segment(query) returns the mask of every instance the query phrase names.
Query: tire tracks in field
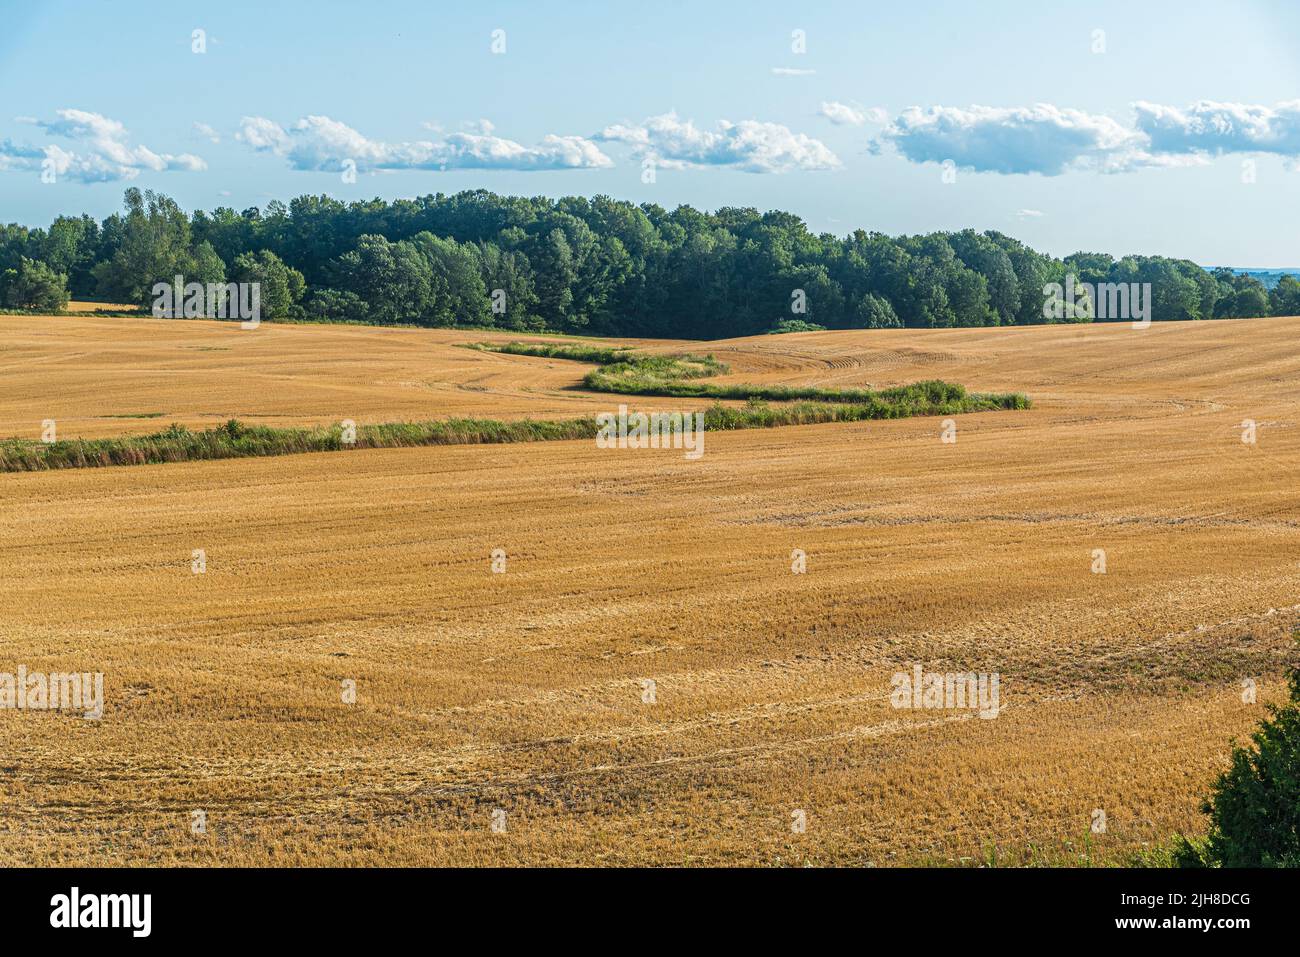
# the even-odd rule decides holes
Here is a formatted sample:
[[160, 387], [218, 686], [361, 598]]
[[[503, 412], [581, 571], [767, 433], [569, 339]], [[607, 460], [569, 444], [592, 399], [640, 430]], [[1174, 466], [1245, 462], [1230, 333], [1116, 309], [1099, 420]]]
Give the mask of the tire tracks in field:
[[[509, 755], [561, 747], [610, 746], [662, 736], [675, 737], [680, 748], [682, 735], [781, 719], [888, 701], [889, 693], [829, 697], [810, 702], [764, 703], [648, 727], [624, 727], [494, 745], [468, 745], [442, 752], [444, 768], [471, 767], [488, 776], [485, 780], [420, 785], [406, 792], [408, 798], [470, 796], [480, 800], [584, 777], [638, 774], [676, 767], [757, 765], [796, 752], [853, 740], [874, 738], [911, 731], [921, 732], [978, 717], [974, 710], [922, 720], [895, 719], [876, 724], [856, 724], [849, 728], [819, 734], [710, 749], [698, 753], [673, 755], [656, 759], [598, 763], [545, 772], [503, 768]], [[1300, 615], [1300, 604], [1165, 634], [1124, 648], [1098, 652], [1074, 662], [1075, 668], [1149, 661], [1156, 653], [1172, 674], [1178, 671], [1163, 654], [1180, 639], [1201, 638], [1216, 631], [1253, 626], [1272, 619], [1278, 622]], [[1095, 693], [1109, 693], [1105, 685], [1080, 679], [1065, 687], [1059, 679], [1029, 679], [1030, 668], [1022, 665], [1014, 704], [1001, 703], [999, 711], [1030, 709], [1043, 704], [1079, 700]], [[829, 656], [833, 659], [856, 659], [862, 648]], [[556, 692], [534, 697], [537, 704], [555, 703]], [[752, 665], [719, 674], [753, 672]], [[1257, 651], [1269, 655], [1270, 649], [1262, 648]], [[927, 671], [939, 670], [930, 662]], [[627, 685], [627, 680], [607, 684]]]

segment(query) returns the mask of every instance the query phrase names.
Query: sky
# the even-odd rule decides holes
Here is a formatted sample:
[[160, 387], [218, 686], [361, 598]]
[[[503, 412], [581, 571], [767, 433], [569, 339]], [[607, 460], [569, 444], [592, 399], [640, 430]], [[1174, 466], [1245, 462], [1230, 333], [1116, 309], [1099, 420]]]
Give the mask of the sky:
[[128, 185], [165, 192], [187, 209], [258, 206], [310, 192], [346, 200], [405, 197], [478, 188], [530, 196], [597, 195], [672, 206], [781, 208], [801, 216], [813, 231], [844, 235], [858, 228], [894, 234], [968, 228], [1000, 230], [1056, 256], [1082, 251], [1171, 255], [1209, 265], [1300, 268], [1300, 46], [1300, 4], [1281, 2], [816, 2], [421, 2], [65, 0], [0, 0], [0, 221], [44, 225], [60, 213], [104, 216], [118, 209]]

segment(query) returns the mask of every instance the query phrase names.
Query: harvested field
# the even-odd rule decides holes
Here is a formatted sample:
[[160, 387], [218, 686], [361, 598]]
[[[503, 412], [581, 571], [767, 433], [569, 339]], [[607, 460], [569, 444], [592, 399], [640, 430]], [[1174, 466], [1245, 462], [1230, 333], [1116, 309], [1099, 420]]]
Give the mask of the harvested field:
[[[851, 389], [943, 378], [979, 392], [1027, 392], [1034, 408], [959, 416], [957, 442], [941, 443], [938, 419], [913, 418], [710, 434], [700, 461], [669, 450], [597, 449], [588, 441], [392, 449], [0, 475], [0, 670], [104, 672], [103, 720], [50, 711], [0, 711], [6, 766], [0, 801], [0, 860], [7, 864], [728, 864], [1099, 863], [1204, 827], [1196, 808], [1229, 751], [1283, 695], [1300, 585], [1300, 318], [1193, 323], [805, 333], [707, 343], [603, 341], [651, 352], [710, 352], [731, 371], [715, 381]], [[150, 320], [0, 316], [0, 437], [36, 438], [49, 418], [63, 437], [151, 433], [171, 421], [203, 429], [229, 419], [296, 427], [464, 416], [562, 418], [610, 410], [623, 400], [644, 410], [694, 408], [681, 399], [602, 395], [580, 389], [586, 363], [458, 349], [458, 343], [534, 339], [497, 333]], [[891, 676], [919, 664], [928, 671], [998, 672], [1002, 710], [994, 721], [963, 711], [892, 708]], [[1106, 811], [1106, 833], [1088, 833], [1095, 809]], [[206, 812], [206, 834], [190, 833], [193, 811]], [[792, 550], [806, 553], [807, 572], [792, 574]], [[1245, 419], [1257, 424], [1257, 443], [1240, 441]], [[1241, 697], [1245, 678], [1259, 683], [1255, 704]], [[1106, 574], [1093, 574], [1095, 548], [1106, 551]], [[505, 573], [492, 572], [492, 550], [505, 550]]]

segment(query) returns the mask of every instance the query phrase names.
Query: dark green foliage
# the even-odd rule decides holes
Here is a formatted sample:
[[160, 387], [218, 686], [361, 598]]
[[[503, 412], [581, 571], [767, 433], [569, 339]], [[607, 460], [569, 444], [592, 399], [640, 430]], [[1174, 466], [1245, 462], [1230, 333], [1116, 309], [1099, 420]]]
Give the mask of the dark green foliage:
[[[1260, 316], [1270, 314], [1269, 294], [1263, 284], [1252, 276], [1235, 274], [1232, 270], [1222, 267], [1214, 270], [1211, 276], [1216, 284], [1217, 296], [1213, 309], [1213, 318], [1238, 318]], [[1275, 315], [1286, 315], [1286, 311], [1274, 311]]]
[[57, 272], [45, 263], [21, 257], [17, 268], [5, 270], [0, 276], [0, 297], [7, 306], [17, 309], [46, 312], [56, 312], [65, 308], [69, 300], [66, 275]]
[[350, 291], [343, 291], [332, 289], [322, 289], [316, 291], [306, 305], [306, 313], [310, 318], [324, 322], [363, 323], [370, 314], [369, 306], [356, 294]]
[[0, 276], [27, 256], [66, 276], [73, 297], [150, 305], [152, 285], [182, 275], [186, 281], [261, 281], [264, 317], [432, 326], [479, 326], [598, 335], [715, 339], [811, 326], [833, 329], [1002, 325], [1043, 323], [1044, 287], [1074, 272], [1081, 282], [1152, 283], [1152, 320], [1224, 318], [1300, 312], [1294, 283], [1269, 293], [1257, 280], [1221, 270], [1212, 274], [1183, 259], [1079, 253], [1060, 261], [1000, 233], [968, 231], [897, 237], [859, 230], [847, 236], [815, 235], [792, 213], [726, 207], [709, 214], [684, 205], [673, 210], [605, 198], [502, 197], [482, 190], [388, 202], [377, 199], [345, 203], [323, 196], [304, 196], [241, 212], [225, 207], [187, 216], [167, 197], [130, 188], [125, 211], [98, 224], [89, 217], [60, 217], [47, 229], [0, 226]]
[[600, 364], [609, 364], [625, 360], [630, 354], [629, 349], [612, 349], [607, 347], [568, 343], [534, 343], [513, 342], [504, 344], [484, 343], [465, 344], [464, 347], [490, 352], [538, 357], [563, 359]]
[[1283, 275], [1268, 295], [1270, 312], [1274, 315], [1292, 316], [1300, 315], [1300, 280], [1290, 275]]
[[824, 331], [826, 327], [799, 319], [782, 319], [769, 332], [769, 334], [780, 334], [817, 331]]
[[873, 293], [865, 293], [857, 305], [854, 326], [862, 328], [902, 328], [902, 322], [887, 299]]
[[103, 301], [130, 303], [148, 307], [154, 299], [153, 288], [157, 283], [173, 283], [176, 274], [197, 282], [198, 265], [195, 255], [189, 219], [174, 201], [163, 195], [131, 188], [125, 192], [126, 217], [114, 216], [105, 221], [101, 236], [103, 241], [96, 264], [91, 271], [95, 281], [95, 291]]
[[1288, 679], [1290, 697], [1286, 706], [1270, 706], [1270, 715], [1252, 735], [1254, 747], [1233, 747], [1230, 768], [1217, 779], [1202, 809], [1210, 818], [1210, 832], [1202, 842], [1179, 840], [1174, 859], [1183, 866], [1260, 867], [1300, 867], [1300, 666], [1292, 670]]
[[281, 319], [295, 315], [295, 304], [302, 298], [305, 288], [304, 277], [299, 271], [288, 266], [272, 252], [264, 250], [257, 253], [245, 253], [235, 258], [232, 265], [232, 281], [242, 283], [260, 283], [260, 309], [262, 318]]

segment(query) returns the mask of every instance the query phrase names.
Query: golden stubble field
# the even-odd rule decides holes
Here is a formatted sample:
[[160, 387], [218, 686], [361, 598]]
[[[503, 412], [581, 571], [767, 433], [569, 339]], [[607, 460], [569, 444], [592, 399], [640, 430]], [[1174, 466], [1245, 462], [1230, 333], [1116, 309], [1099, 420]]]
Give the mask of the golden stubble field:
[[[740, 381], [882, 386], [940, 376], [976, 390], [1024, 390], [1034, 409], [959, 417], [957, 443], [942, 444], [938, 420], [919, 419], [710, 434], [699, 462], [674, 451], [601, 450], [586, 442], [365, 451], [0, 476], [0, 670], [103, 671], [107, 702], [100, 722], [58, 712], [0, 711], [0, 862], [7, 864], [876, 864], [1109, 861], [1203, 823], [1196, 807], [1229, 751], [1282, 695], [1300, 584], [1299, 318], [1192, 324], [820, 333], [707, 343], [637, 343], [641, 348], [714, 352]], [[0, 434], [35, 438], [49, 417], [68, 438], [225, 420], [294, 424], [467, 416], [552, 416], [690, 404], [581, 393], [583, 364], [458, 350], [452, 343], [518, 337], [460, 332], [107, 319], [0, 318]], [[919, 663], [928, 670], [1000, 673], [1001, 715], [891, 708], [890, 677]], [[791, 550], [807, 553], [806, 573], [791, 573]], [[192, 574], [192, 550], [206, 551], [207, 573]], [[1257, 423], [1256, 445], [1241, 442], [1243, 419]], [[1258, 681], [1258, 702], [1243, 702], [1244, 678]], [[490, 571], [494, 548], [506, 550], [506, 573]], [[1106, 811], [1106, 833], [1089, 833], [1095, 809]], [[1091, 573], [1096, 548], [1106, 550], [1107, 574]], [[206, 812], [206, 834], [190, 832], [194, 810]], [[343, 703], [343, 682], [356, 682], [356, 704]]]

